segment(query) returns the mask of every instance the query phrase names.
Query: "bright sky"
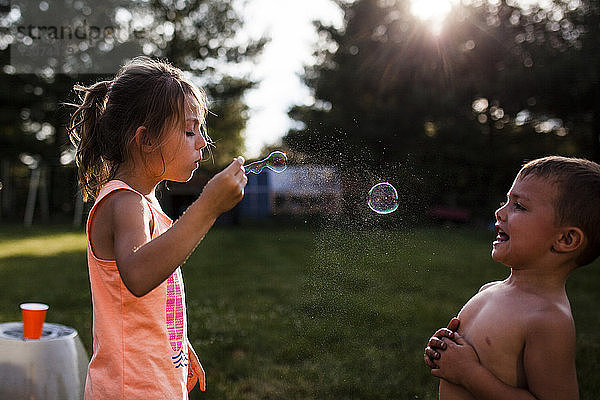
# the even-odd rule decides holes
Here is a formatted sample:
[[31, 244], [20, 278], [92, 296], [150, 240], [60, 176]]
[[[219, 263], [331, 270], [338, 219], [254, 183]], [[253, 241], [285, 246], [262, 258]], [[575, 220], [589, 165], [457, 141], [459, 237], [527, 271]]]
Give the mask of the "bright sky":
[[262, 81], [258, 87], [247, 94], [246, 101], [250, 109], [250, 116], [246, 130], [246, 158], [258, 157], [263, 146], [277, 143], [292, 125], [293, 121], [288, 118], [287, 111], [293, 104], [312, 103], [311, 93], [301, 81], [300, 76], [303, 72], [303, 65], [310, 63], [313, 46], [317, 41], [317, 36], [311, 21], [318, 20], [341, 27], [343, 15], [337, 6], [329, 0], [248, 0], [244, 7], [245, 27], [249, 36], [255, 38], [264, 35], [271, 39], [253, 71], [253, 78]]
[[[311, 21], [316, 19], [340, 28], [343, 22], [343, 14], [331, 0], [239, 0], [243, 5], [241, 14], [245, 19], [245, 34], [252, 38], [257, 38], [264, 35], [272, 39], [265, 49], [253, 71], [252, 79], [262, 81], [257, 88], [247, 93], [246, 101], [250, 109], [250, 117], [246, 129], [246, 158], [258, 157], [263, 146], [277, 143], [293, 124], [286, 114], [291, 105], [312, 103], [311, 93], [301, 81], [300, 76], [303, 72], [303, 65], [311, 63], [311, 56], [313, 47], [317, 41], [317, 35]], [[434, 31], [440, 31], [446, 15], [459, 0], [411, 0], [411, 10], [415, 16], [430, 22]], [[551, 4], [551, 0], [513, 0], [509, 2], [526, 8], [535, 4], [545, 7]], [[484, 1], [494, 4], [501, 0], [461, 0], [466, 4]], [[579, 4], [579, 0], [570, 1]]]
[[[294, 124], [287, 115], [288, 108], [296, 104], [312, 104], [312, 97], [310, 91], [301, 81], [300, 76], [303, 72], [303, 65], [311, 63], [313, 47], [317, 41], [317, 35], [312, 23], [313, 19], [341, 28], [344, 14], [331, 0], [248, 0], [243, 3], [241, 15], [245, 18], [245, 34], [252, 38], [257, 38], [263, 35], [271, 38], [253, 72], [253, 78], [261, 81], [258, 87], [247, 94], [246, 101], [250, 109], [250, 117], [246, 129], [246, 157], [258, 157], [263, 146], [277, 143], [281, 138]], [[455, 0], [411, 0], [414, 14], [426, 20], [436, 20], [441, 21]]]

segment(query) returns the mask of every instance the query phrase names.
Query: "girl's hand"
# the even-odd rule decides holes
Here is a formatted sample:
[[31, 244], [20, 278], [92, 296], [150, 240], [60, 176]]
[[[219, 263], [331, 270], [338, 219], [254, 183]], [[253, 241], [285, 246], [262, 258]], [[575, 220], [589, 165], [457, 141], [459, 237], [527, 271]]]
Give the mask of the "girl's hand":
[[459, 385], [464, 386], [463, 382], [468, 379], [469, 372], [475, 371], [480, 365], [479, 358], [474, 348], [468, 343], [455, 331], [452, 339], [442, 339], [446, 345], [444, 350], [440, 352], [440, 357], [436, 362], [439, 368], [433, 368], [430, 373], [437, 377], [442, 378], [452, 383]]
[[440, 358], [439, 350], [445, 350], [447, 346], [443, 339], [444, 337], [447, 338], [452, 339], [455, 331], [457, 331], [461, 321], [457, 318], [452, 318], [447, 327], [437, 330], [428, 342], [424, 352], [424, 362], [430, 369], [439, 368], [434, 361]]
[[210, 180], [204, 188], [200, 197], [208, 208], [214, 210], [215, 217], [233, 208], [243, 197], [244, 193], [244, 189], [247, 183], [247, 178], [243, 167], [244, 159], [240, 156], [232, 161], [232, 163]]
[[188, 339], [188, 353], [189, 357], [188, 374], [187, 389], [188, 393], [192, 390], [197, 382], [199, 383], [201, 392], [206, 390], [205, 376], [205, 372], [193, 348]]

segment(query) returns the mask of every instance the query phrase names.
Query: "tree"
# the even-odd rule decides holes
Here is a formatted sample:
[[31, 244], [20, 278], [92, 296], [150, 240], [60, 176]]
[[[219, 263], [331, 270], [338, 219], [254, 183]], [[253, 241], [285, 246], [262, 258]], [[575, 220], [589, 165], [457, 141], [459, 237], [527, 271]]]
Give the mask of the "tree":
[[[598, 158], [598, 130], [590, 123], [598, 108], [598, 34], [598, 6], [593, 2], [569, 8], [570, 3], [557, 1], [549, 8], [521, 9], [516, 1], [472, 1], [469, 6], [456, 8], [447, 18], [439, 33], [432, 30], [431, 24], [415, 18], [410, 11], [410, 2], [361, 0], [344, 5], [346, 24], [340, 31], [328, 26], [317, 26], [324, 40], [317, 52], [320, 64], [306, 68], [305, 81], [313, 91], [316, 101], [312, 106], [292, 108], [289, 116], [303, 123], [303, 128], [290, 131], [283, 141], [294, 150], [301, 151], [317, 162], [339, 163], [349, 175], [375, 175], [397, 180], [422, 209], [434, 204], [468, 207], [484, 216], [501, 199], [520, 164], [526, 159], [553, 153]], [[410, 183], [411, 175], [421, 177], [417, 182]]]
[[[153, 0], [151, 4], [156, 22], [149, 27], [150, 34], [142, 46], [148, 46], [148, 51], [152, 56], [165, 57], [181, 68], [199, 77], [198, 84], [205, 88], [211, 100], [211, 113], [209, 123], [210, 134], [219, 150], [214, 153], [214, 165], [218, 168], [229, 163], [233, 157], [243, 153], [244, 145], [242, 134], [247, 118], [247, 108], [242, 98], [246, 91], [255, 85], [245, 77], [229, 75], [222, 70], [226, 65], [239, 64], [255, 58], [266, 44], [265, 38], [254, 42], [238, 41], [236, 35], [242, 27], [242, 22], [231, 0], [186, 0], [185, 5], [180, 2], [167, 2], [160, 0]], [[167, 29], [172, 26], [173, 36], [161, 46], [161, 39]]]
[[[10, 177], [4, 186], [1, 215], [22, 215], [23, 197], [27, 189], [27, 167], [22, 161], [50, 168], [51, 208], [56, 212], [71, 210], [76, 189], [72, 162], [73, 158], [65, 129], [71, 109], [62, 104], [76, 100], [72, 88], [74, 83], [90, 84], [100, 79], [109, 79], [126, 59], [141, 54], [167, 59], [190, 74], [197, 84], [206, 90], [211, 101], [211, 114], [209, 118], [209, 133], [219, 149], [215, 152], [214, 167], [219, 168], [243, 149], [242, 131], [248, 116], [241, 96], [255, 84], [242, 75], [227, 73], [233, 64], [252, 61], [265, 44], [265, 40], [244, 42], [237, 39], [236, 34], [242, 23], [230, 0], [211, 0], [163, 1], [112, 0], [105, 2], [80, 1], [76, 3], [46, 2], [36, 3], [16, 1], [0, 10], [12, 27], [2, 29], [0, 40], [3, 71], [0, 75], [0, 95], [3, 107], [0, 117], [0, 154], [5, 175]], [[55, 51], [52, 57], [27, 57], [28, 52], [46, 48]], [[47, 38], [55, 40], [42, 43]]]

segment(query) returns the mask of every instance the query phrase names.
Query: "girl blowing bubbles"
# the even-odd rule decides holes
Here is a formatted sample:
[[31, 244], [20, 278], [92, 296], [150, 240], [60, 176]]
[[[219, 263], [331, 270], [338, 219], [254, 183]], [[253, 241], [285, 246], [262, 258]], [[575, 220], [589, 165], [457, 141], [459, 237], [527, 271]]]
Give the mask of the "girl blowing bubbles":
[[183, 77], [182, 71], [165, 62], [137, 57], [121, 68], [113, 81], [101, 81], [89, 87], [75, 86], [75, 90], [83, 93], [83, 100], [72, 116], [69, 128], [71, 139], [77, 147], [77, 161], [80, 185], [85, 199], [94, 198], [95, 202], [89, 214], [86, 231], [88, 240], [87, 254], [93, 304], [93, 354], [89, 365], [85, 388], [85, 399], [187, 399], [187, 394], [198, 380], [204, 391], [204, 372], [188, 340], [184, 289], [180, 267], [208, 231], [220, 214], [230, 209], [241, 200], [247, 180], [242, 167], [244, 160], [240, 157], [209, 181], [199, 197], [174, 224], [162, 210], [155, 196], [156, 186], [163, 180], [187, 182], [202, 159], [202, 150], [210, 141], [204, 130], [207, 107], [206, 95]]

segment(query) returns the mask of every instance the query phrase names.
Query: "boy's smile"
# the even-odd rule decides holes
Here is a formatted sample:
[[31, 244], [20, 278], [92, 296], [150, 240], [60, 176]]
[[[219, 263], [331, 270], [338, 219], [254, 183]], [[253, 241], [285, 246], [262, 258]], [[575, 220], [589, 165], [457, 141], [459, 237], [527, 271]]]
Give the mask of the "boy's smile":
[[495, 241], [493, 242], [496, 243], [501, 243], [509, 240], [511, 238], [500, 228], [499, 224], [497, 224], [495, 225], [497, 232], [497, 236]]

